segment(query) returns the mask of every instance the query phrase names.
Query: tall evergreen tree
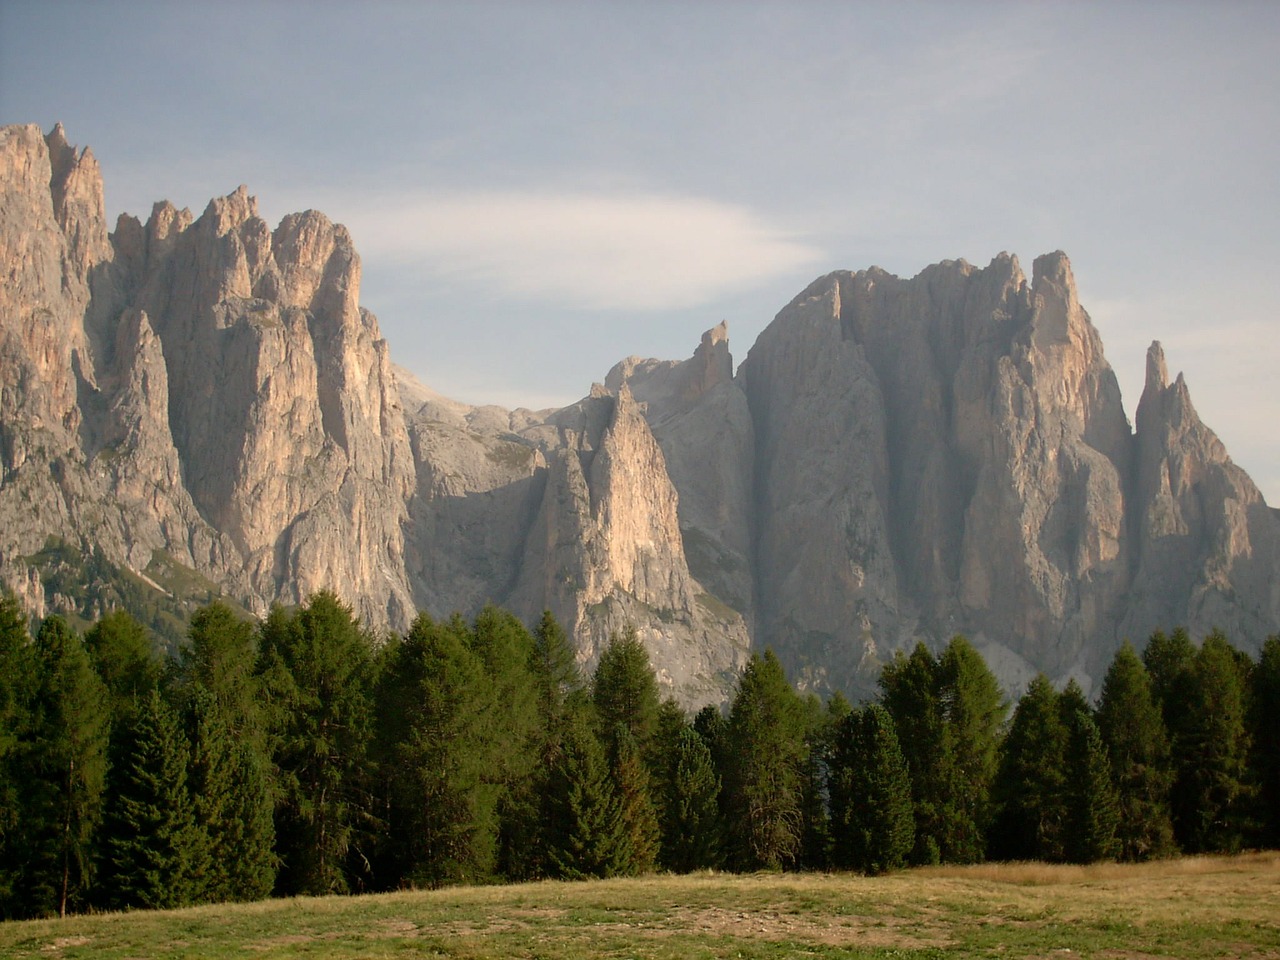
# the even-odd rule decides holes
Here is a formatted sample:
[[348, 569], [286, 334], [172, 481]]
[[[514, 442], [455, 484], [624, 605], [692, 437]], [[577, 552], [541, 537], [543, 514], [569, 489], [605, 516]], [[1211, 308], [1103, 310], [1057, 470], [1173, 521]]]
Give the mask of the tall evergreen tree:
[[879, 704], [872, 704], [846, 715], [839, 725], [831, 770], [831, 792], [835, 863], [839, 866], [872, 874], [879, 874], [902, 867], [914, 844], [914, 818], [908, 769], [889, 712]]
[[240, 619], [225, 602], [215, 601], [195, 611], [192, 616], [188, 631], [189, 644], [180, 652], [179, 673], [186, 683], [199, 685], [211, 696], [217, 713], [234, 737], [262, 749], [264, 745], [263, 712], [261, 701], [261, 681], [256, 672], [258, 652], [254, 626], [251, 622]]
[[1177, 628], [1170, 636], [1158, 630], [1150, 636], [1142, 655], [1142, 659], [1150, 680], [1153, 696], [1160, 707], [1172, 747], [1179, 733], [1183, 716], [1182, 705], [1190, 692], [1196, 649], [1185, 629]]
[[879, 682], [882, 703], [891, 715], [910, 774], [916, 840], [908, 860], [917, 865], [940, 862], [945, 828], [945, 812], [950, 802], [947, 745], [939, 690], [938, 664], [934, 657], [921, 642], [907, 655], [897, 651], [893, 660], [883, 668]]
[[87, 905], [93, 882], [93, 855], [101, 819], [107, 761], [109, 713], [106, 689], [93, 669], [81, 638], [60, 617], [53, 616], [45, 619], [35, 639], [36, 674], [22, 775], [25, 913], [36, 915], [56, 913], [61, 916]]
[[112, 907], [176, 908], [199, 901], [205, 892], [205, 877], [210, 866], [208, 836], [197, 824], [186, 777], [190, 749], [175, 712], [154, 689], [141, 700], [128, 724], [118, 762], [111, 770], [105, 816], [107, 883]]
[[372, 669], [371, 640], [357, 624], [350, 610], [330, 592], [319, 592], [292, 614], [275, 608], [261, 626], [260, 653], [263, 688], [271, 707], [270, 724], [273, 762], [279, 787], [276, 816], [277, 847], [281, 862], [276, 884], [280, 893], [315, 895], [344, 892], [349, 889], [348, 860], [356, 851], [357, 831], [373, 803], [365, 792], [366, 756], [371, 733], [372, 711], [370, 688]]
[[662, 866], [677, 873], [687, 873], [697, 869], [719, 867], [723, 858], [723, 829], [720, 818], [719, 799], [721, 785], [707, 742], [691, 727], [686, 727], [680, 732], [672, 754], [672, 775], [667, 783], [663, 805]]
[[623, 729], [634, 741], [647, 757], [650, 743], [656, 732], [660, 702], [656, 679], [646, 650], [638, 638], [633, 627], [627, 627], [622, 633], [612, 635], [601, 656], [592, 680], [592, 698], [600, 724], [602, 738], [608, 743], [614, 742], [616, 730]]
[[1215, 631], [1206, 637], [1193, 662], [1187, 699], [1180, 707], [1183, 714], [1175, 747], [1177, 773], [1172, 795], [1175, 832], [1183, 849], [1189, 852], [1235, 852], [1243, 842], [1245, 805], [1247, 800], [1246, 767], [1248, 752], [1248, 736], [1245, 721], [1245, 681], [1236, 652], [1225, 637]]
[[946, 862], [968, 863], [981, 861], [985, 855], [986, 835], [992, 812], [990, 793], [998, 762], [998, 750], [1004, 722], [1008, 709], [998, 683], [983, 659], [964, 637], [956, 636], [950, 642], [938, 662], [938, 697], [943, 722], [945, 779], [949, 784], [940, 852]]
[[1000, 768], [992, 791], [998, 811], [991, 833], [990, 853], [997, 859], [1062, 861], [1065, 857], [1067, 809], [1066, 799], [1068, 728], [1064, 722], [1059, 696], [1046, 676], [1039, 674], [1033, 680], [1016, 707], [1008, 734], [1002, 745]]
[[20, 915], [21, 877], [21, 794], [19, 788], [21, 782], [20, 751], [29, 721], [28, 708], [33, 685], [34, 662], [24, 612], [15, 597], [7, 592], [0, 592], [0, 920]]
[[604, 878], [624, 873], [630, 861], [630, 853], [619, 803], [604, 750], [585, 711], [578, 710], [566, 719], [560, 756], [553, 770], [547, 797], [547, 861], [550, 875], [566, 879]]
[[209, 855], [200, 900], [218, 902], [259, 900], [269, 896], [274, 885], [276, 865], [274, 849], [273, 801], [265, 758], [252, 740], [237, 736], [217, 697], [199, 682], [188, 689], [187, 726], [192, 746], [188, 780], [194, 801], [194, 819], [206, 836]]
[[639, 747], [628, 730], [620, 728], [614, 734], [614, 753], [610, 765], [619, 805], [621, 823], [625, 836], [626, 861], [621, 871], [629, 875], [638, 875], [651, 872], [656, 865], [660, 842], [660, 830], [652, 792], [648, 768], [640, 754]]
[[406, 714], [398, 721], [404, 735], [390, 748], [393, 776], [391, 826], [393, 842], [403, 853], [401, 881], [435, 887], [453, 883], [486, 881], [496, 869], [498, 826], [497, 806], [501, 785], [492, 774], [506, 745], [495, 739], [494, 716], [500, 711], [483, 664], [464, 644], [457, 631], [434, 623], [423, 613], [413, 623], [384, 682], [403, 686], [400, 702]]
[[[828, 711], [814, 693], [800, 700], [804, 719], [804, 758], [801, 768], [801, 843], [797, 866], [807, 870], [828, 870], [831, 865], [832, 829], [830, 814], [829, 781], [835, 740], [837, 733], [835, 714]], [[837, 711], [848, 707], [842, 696], [836, 706]]]
[[802, 842], [802, 773], [806, 758], [804, 717], [801, 705], [773, 651], [766, 651], [763, 657], [753, 654], [741, 677], [727, 726], [728, 762], [725, 785], [727, 813], [726, 823], [733, 866], [742, 870], [765, 869], [775, 870], [795, 865]]
[[137, 707], [160, 684], [162, 669], [147, 629], [125, 610], [115, 610], [103, 616], [85, 635], [85, 645], [95, 669], [104, 683], [110, 699], [112, 716], [126, 722]]
[[1251, 740], [1254, 776], [1258, 786], [1257, 818], [1261, 843], [1271, 848], [1280, 847], [1280, 635], [1272, 635], [1263, 644], [1258, 663], [1253, 673], [1251, 704]]
[[1120, 818], [1120, 807], [1105, 746], [1096, 724], [1086, 711], [1077, 709], [1068, 726], [1066, 803], [1065, 858], [1078, 864], [1115, 859], [1121, 851], [1117, 834]]
[[1100, 733], [1108, 751], [1119, 807], [1118, 856], [1124, 860], [1137, 861], [1167, 856], [1176, 852], [1169, 809], [1169, 791], [1173, 781], [1168, 738], [1162, 715], [1153, 695], [1147, 671], [1131, 646], [1126, 642], [1115, 656], [1104, 680], [1097, 718]]

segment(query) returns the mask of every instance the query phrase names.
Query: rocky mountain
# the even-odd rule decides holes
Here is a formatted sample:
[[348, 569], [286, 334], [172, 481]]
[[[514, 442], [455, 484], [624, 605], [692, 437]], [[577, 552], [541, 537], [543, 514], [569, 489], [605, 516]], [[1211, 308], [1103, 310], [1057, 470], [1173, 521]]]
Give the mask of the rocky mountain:
[[0, 398], [0, 575], [36, 615], [52, 609], [90, 617], [119, 602], [180, 624], [183, 607], [221, 592], [256, 614], [324, 587], [337, 589], [372, 627], [403, 629], [417, 610], [471, 615], [491, 601], [531, 621], [548, 607], [568, 626], [588, 667], [611, 632], [635, 626], [668, 689], [689, 706], [722, 699], [753, 646], [772, 646], [806, 687], [866, 693], [892, 651], [965, 632], [1014, 689], [1036, 670], [1093, 683], [1123, 638], [1140, 642], [1156, 627], [1221, 628], [1246, 649], [1280, 626], [1280, 519], [1196, 415], [1181, 377], [1170, 386], [1159, 345], [1153, 345], [1134, 431], [1062, 253], [1037, 258], [1029, 282], [1015, 258], [1002, 254], [981, 270], [962, 261], [940, 263], [905, 281], [877, 269], [821, 277], [780, 312], [735, 373], [724, 324], [707, 332], [688, 361], [623, 360], [576, 405], [550, 412], [466, 406], [439, 396], [392, 366], [375, 318], [359, 305], [360, 262], [346, 230], [315, 211], [288, 216], [272, 230], [244, 188], [211, 202], [199, 218], [162, 201], [144, 222], [124, 215], [107, 231], [100, 170], [91, 153], [30, 125], [0, 130]]

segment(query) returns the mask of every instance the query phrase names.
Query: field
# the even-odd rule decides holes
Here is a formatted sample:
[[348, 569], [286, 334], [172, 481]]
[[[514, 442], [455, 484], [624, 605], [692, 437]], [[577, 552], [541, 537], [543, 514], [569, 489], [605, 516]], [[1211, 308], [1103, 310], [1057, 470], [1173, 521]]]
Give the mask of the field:
[[0, 956], [51, 958], [389, 958], [737, 958], [988, 957], [1017, 958], [1280, 957], [1280, 853], [1262, 853], [1233, 858], [1189, 858], [1139, 866], [1054, 867], [1032, 864], [913, 870], [881, 878], [834, 875], [701, 875], [574, 883], [546, 883], [343, 898], [308, 899], [0, 924]]

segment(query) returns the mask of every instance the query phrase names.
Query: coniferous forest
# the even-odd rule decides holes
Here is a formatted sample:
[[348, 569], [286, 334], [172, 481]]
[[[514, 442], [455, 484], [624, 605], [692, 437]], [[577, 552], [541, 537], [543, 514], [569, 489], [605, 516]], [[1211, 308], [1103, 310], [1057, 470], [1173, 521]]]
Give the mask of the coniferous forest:
[[470, 621], [419, 616], [405, 636], [372, 636], [333, 594], [321, 592], [301, 606], [250, 623], [216, 600], [196, 612], [177, 655], [161, 655], [148, 631], [122, 610], [105, 615], [82, 635], [54, 615], [32, 635], [15, 599], [0, 599], [0, 913], [4, 918], [542, 878], [572, 879], [700, 869], [889, 871], [905, 865], [1006, 859], [1069, 862], [1146, 859], [1280, 844], [1280, 636], [1267, 639], [1256, 662], [1217, 632], [1196, 643], [1183, 631], [1150, 636], [1141, 656], [1128, 644], [1115, 655], [1095, 704], [1073, 683], [1059, 691], [1042, 675], [1011, 705], [982, 659], [962, 636], [936, 655], [922, 645], [884, 666], [877, 701], [855, 707], [837, 694], [826, 702], [796, 693], [772, 652], [752, 657], [726, 712], [708, 706], [691, 717], [661, 694], [644, 648], [629, 631], [611, 639], [592, 677], [580, 676], [567, 635], [549, 613], [530, 628], [493, 606]]

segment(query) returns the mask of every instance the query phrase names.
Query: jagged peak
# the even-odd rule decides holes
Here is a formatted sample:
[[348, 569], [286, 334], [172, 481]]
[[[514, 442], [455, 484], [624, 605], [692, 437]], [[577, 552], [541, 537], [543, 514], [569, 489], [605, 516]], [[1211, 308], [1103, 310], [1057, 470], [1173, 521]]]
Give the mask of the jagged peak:
[[1162, 345], [1159, 340], [1154, 340], [1147, 351], [1146, 364], [1146, 374], [1144, 394], [1149, 390], [1164, 390], [1168, 384], [1168, 373]]
[[216, 234], [220, 236], [237, 228], [249, 219], [258, 217], [258, 205], [256, 196], [250, 195], [246, 185], [241, 184], [236, 190], [226, 196], [211, 199], [201, 219], [206, 220], [211, 224]]

